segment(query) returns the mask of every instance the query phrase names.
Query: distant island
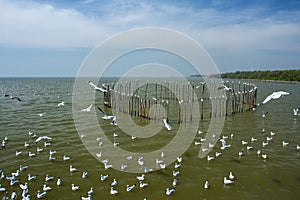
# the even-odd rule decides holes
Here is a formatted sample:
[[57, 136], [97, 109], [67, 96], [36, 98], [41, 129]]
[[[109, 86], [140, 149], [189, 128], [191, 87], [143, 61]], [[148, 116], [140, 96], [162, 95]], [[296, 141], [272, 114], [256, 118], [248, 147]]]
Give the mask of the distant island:
[[221, 76], [222, 78], [239, 79], [249, 79], [260, 80], [269, 81], [296, 82], [300, 82], [300, 70], [275, 70], [271, 71], [269, 70], [267, 71], [239, 71], [227, 73], [222, 73]]

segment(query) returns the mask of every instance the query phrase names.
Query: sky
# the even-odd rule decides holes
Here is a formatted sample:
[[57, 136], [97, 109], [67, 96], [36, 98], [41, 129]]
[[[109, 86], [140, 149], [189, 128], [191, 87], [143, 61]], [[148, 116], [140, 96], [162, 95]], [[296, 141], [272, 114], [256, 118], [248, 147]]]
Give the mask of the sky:
[[[176, 1], [172, 0], [161, 1], [153, 0], [132, 1], [128, 0], [63, 0], [58, 1], [50, 0], [0, 0], [0, 77], [53, 76], [75, 76], [86, 57], [99, 44], [112, 36], [132, 29], [146, 27], [159, 27], [178, 31], [192, 38], [204, 47], [217, 66], [220, 72], [227, 72], [251, 70], [269, 70], [300, 69], [300, 2], [296, 0], [267, 0], [263, 1], [259, 0], [244, 1], [244, 0], [213, 1], [203, 0], [180, 0]], [[193, 70], [186, 70], [186, 75], [192, 74]]]

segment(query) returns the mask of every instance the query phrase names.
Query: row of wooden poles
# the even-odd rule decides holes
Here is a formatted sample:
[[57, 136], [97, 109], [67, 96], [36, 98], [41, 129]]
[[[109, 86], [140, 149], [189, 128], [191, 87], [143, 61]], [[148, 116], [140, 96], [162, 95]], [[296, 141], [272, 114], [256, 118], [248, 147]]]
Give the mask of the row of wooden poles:
[[193, 121], [194, 115], [198, 115], [202, 120], [212, 118], [220, 117], [251, 110], [256, 106], [257, 90], [254, 84], [230, 81], [222, 82], [215, 81], [205, 82], [167, 81], [154, 81], [128, 80], [123, 80], [115, 84], [107, 84], [108, 90], [104, 94], [103, 99], [105, 105], [118, 112], [126, 113], [134, 117], [139, 117], [154, 120], [161, 120], [163, 117], [175, 119], [180, 123]]

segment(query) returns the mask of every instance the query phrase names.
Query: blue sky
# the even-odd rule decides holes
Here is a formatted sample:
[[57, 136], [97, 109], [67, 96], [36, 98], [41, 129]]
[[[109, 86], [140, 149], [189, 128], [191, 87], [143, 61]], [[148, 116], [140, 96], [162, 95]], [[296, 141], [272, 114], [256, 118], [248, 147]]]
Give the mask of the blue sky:
[[[58, 1], [50, 0], [31, 0], [27, 1], [15, 0], [0, 0], [0, 76], [75, 76], [77, 71], [84, 59], [95, 46], [112, 35], [135, 28], [146, 27], [161, 27], [175, 30], [186, 34], [202, 44], [217, 65], [221, 72], [249, 70], [296, 69], [300, 69], [300, 1], [260, 0], [243, 1], [235, 0], [221, 1], [217, 0], [213, 1], [170, 1], [145, 0], [139, 1], [99, 0], [62, 0]], [[186, 76], [194, 72], [188, 70]]]

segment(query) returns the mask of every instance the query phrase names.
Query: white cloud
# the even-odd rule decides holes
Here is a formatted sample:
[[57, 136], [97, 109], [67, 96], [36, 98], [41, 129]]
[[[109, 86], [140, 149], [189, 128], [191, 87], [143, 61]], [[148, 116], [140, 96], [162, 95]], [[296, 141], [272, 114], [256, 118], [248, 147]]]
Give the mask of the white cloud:
[[213, 8], [195, 8], [191, 5], [143, 2], [111, 1], [101, 4], [87, 0], [86, 3], [95, 4], [94, 11], [98, 13], [94, 15], [88, 15], [81, 11], [70, 8], [65, 9], [52, 6], [48, 4], [43, 4], [31, 1], [26, 3], [18, 1], [10, 1], [0, 0], [1, 7], [0, 18], [0, 45], [23, 47], [87, 47], [91, 48], [111, 35], [123, 31], [133, 28], [144, 26], [157, 26], [175, 29], [187, 34], [191, 36], [209, 48], [229, 49], [236, 51], [254, 49], [288, 50], [299, 51], [299, 47], [300, 25], [299, 20], [288, 20], [291, 19], [297, 19], [299, 12], [289, 12], [289, 19], [280, 20], [281, 16], [286, 16], [284, 12], [270, 14], [267, 18], [257, 17], [264, 10], [254, 9], [249, 9], [233, 12], [229, 12], [219, 11]]

